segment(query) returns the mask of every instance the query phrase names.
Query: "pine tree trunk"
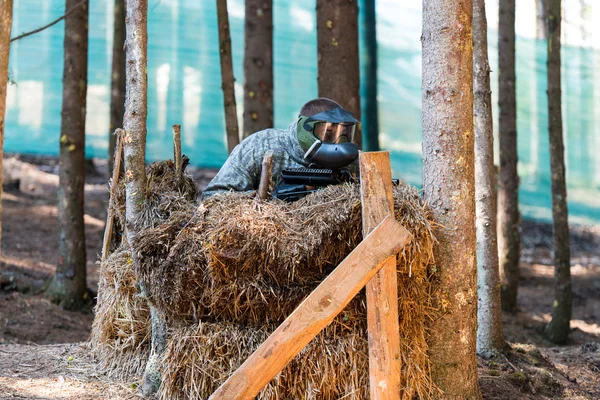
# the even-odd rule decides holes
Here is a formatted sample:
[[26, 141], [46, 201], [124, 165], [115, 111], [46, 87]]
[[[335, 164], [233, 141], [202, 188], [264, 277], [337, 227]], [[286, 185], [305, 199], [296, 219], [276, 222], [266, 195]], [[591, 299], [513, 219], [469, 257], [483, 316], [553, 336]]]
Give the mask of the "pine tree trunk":
[[499, 2], [499, 37], [498, 46], [499, 68], [499, 121], [500, 177], [498, 197], [498, 245], [501, 285], [502, 308], [507, 311], [517, 311], [517, 297], [519, 278], [520, 240], [519, 225], [520, 221], [518, 196], [519, 180], [517, 169], [516, 96], [515, 75], [515, 0], [504, 0]]
[[244, 138], [260, 130], [273, 127], [273, 63], [272, 59], [273, 45], [273, 27], [272, 0], [245, 0], [245, 44], [244, 67]]
[[504, 347], [504, 341], [502, 326], [502, 316], [497, 245], [496, 201], [493, 147], [493, 126], [487, 39], [487, 24], [484, 0], [473, 0], [473, 47], [474, 103], [475, 159], [476, 228], [477, 234], [478, 308], [477, 353], [484, 355], [490, 355]]
[[[126, 95], [124, 119], [123, 123], [125, 132], [124, 141], [125, 174], [126, 196], [126, 226], [128, 243], [133, 246], [137, 240], [140, 229], [139, 222], [146, 200], [146, 185], [145, 162], [147, 103], [147, 45], [148, 39], [147, 22], [148, 0], [129, 0], [126, 5], [126, 33], [125, 48], [127, 61], [126, 66]], [[149, 302], [152, 325], [151, 352], [145, 370], [141, 389], [142, 395], [149, 396], [156, 392], [160, 384], [161, 375], [160, 370], [160, 358], [166, 342], [166, 324], [164, 316]], [[136, 253], [132, 250], [133, 268], [139, 263]], [[141, 293], [146, 297], [145, 282], [140, 282]]]
[[109, 155], [108, 159], [109, 171], [109, 175], [112, 175], [116, 137], [114, 133], [117, 128], [122, 128], [125, 105], [125, 53], [123, 48], [125, 39], [125, 4], [124, 0], [114, 0], [114, 7], [113, 40], [112, 63], [111, 86], [110, 115], [109, 144]]
[[477, 283], [475, 215], [473, 103], [472, 2], [459, 0], [424, 0], [423, 5], [422, 63], [423, 129], [423, 197], [431, 206], [435, 220], [441, 225], [436, 234], [438, 244], [434, 250], [436, 286], [435, 303], [445, 313], [431, 325], [429, 345], [433, 379], [445, 394], [439, 398], [480, 399], [477, 375], [476, 342], [477, 312]]
[[547, 39], [548, 35], [547, 34], [547, 29], [546, 24], [548, 16], [548, 3], [547, 5], [548, 0], [536, 0], [536, 6], [537, 16], [536, 23], [537, 21], [536, 28], [536, 35], [538, 39]]
[[[88, 5], [87, 1], [65, 19], [63, 89], [59, 165], [58, 214], [59, 240], [57, 269], [51, 283], [47, 290], [47, 294], [52, 301], [65, 308], [74, 309], [80, 308], [87, 299], [86, 274], [86, 258], [84, 220], [85, 146], [85, 130], [88, 50]], [[66, 11], [79, 4], [79, 0], [66, 0]]]
[[379, 133], [378, 110], [377, 94], [378, 90], [377, 55], [376, 14], [375, 0], [363, 0], [361, 4], [362, 9], [363, 27], [362, 34], [364, 46], [362, 65], [364, 73], [363, 78], [362, 85], [365, 103], [363, 107], [364, 112], [362, 117], [363, 147], [365, 151], [379, 151]]
[[[344, 108], [353, 113], [357, 119], [361, 120], [358, 33], [358, 11], [357, 0], [317, 0], [316, 4], [317, 22], [318, 70], [318, 96], [332, 99], [341, 104]], [[362, 147], [362, 139], [358, 129], [354, 141]]]
[[219, 31], [220, 56], [223, 93], [228, 150], [229, 154], [240, 142], [237, 116], [234, 85], [235, 81], [233, 73], [230, 32], [227, 7], [227, 0], [217, 0], [217, 11]]
[[547, 62], [549, 133], [551, 172], [552, 195], [553, 233], [555, 276], [555, 298], [552, 319], [546, 330], [546, 335], [553, 343], [562, 344], [567, 342], [569, 334], [572, 309], [572, 289], [570, 271], [570, 251], [567, 198], [565, 178], [564, 150], [563, 139], [561, 99], [561, 0], [549, 0], [548, 9], [548, 57]]
[[8, 78], [8, 70], [10, 47], [10, 38], [12, 23], [12, 0], [0, 0], [0, 76], [3, 79], [0, 79], [0, 256], [2, 253], [2, 187], [3, 182], [2, 177], [3, 143], [4, 145], [4, 126], [6, 107], [6, 101]]
[[131, 245], [135, 242], [140, 228], [137, 223], [143, 209], [146, 198], [146, 186], [145, 163], [147, 104], [147, 0], [128, 0], [126, 6], [126, 31], [125, 48], [127, 61], [126, 66], [126, 88], [125, 109], [123, 123], [125, 134], [123, 139], [124, 147], [126, 198], [126, 221], [127, 239]]

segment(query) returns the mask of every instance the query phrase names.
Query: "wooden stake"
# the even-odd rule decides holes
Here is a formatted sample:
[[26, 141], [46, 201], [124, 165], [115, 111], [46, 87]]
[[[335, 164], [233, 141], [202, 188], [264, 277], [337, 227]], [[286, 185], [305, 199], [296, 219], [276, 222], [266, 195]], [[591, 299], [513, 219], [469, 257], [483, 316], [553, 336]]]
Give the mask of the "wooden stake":
[[[371, 400], [400, 400], [400, 382], [401, 360], [400, 356], [396, 256], [394, 255], [385, 260], [382, 268], [366, 285], [369, 356], [370, 394]], [[362, 152], [359, 157], [363, 224], [363, 236], [367, 236], [382, 220], [393, 215], [393, 206], [392, 181], [389, 152]]]
[[181, 125], [176, 124], [172, 126], [174, 146], [174, 161], [176, 169], [176, 173], [178, 177], [182, 177], [182, 160], [181, 137]]
[[114, 193], [118, 184], [120, 173], [121, 163], [123, 148], [123, 143], [122, 139], [123, 133], [123, 129], [116, 129], [115, 134], [117, 136], [115, 153], [115, 158], [113, 164], [113, 173], [111, 186], [109, 194], [109, 204], [107, 214], [107, 219], [104, 234], [101, 260], [104, 261], [108, 255], [114, 224], [114, 218], [112, 205], [114, 200]]
[[256, 197], [263, 200], [267, 198], [272, 178], [272, 161], [274, 153], [272, 150], [266, 152], [262, 162], [261, 177], [259, 187]]
[[208, 400], [246, 400], [253, 399], [267, 383], [323, 329], [334, 319], [385, 263], [390, 256], [398, 253], [410, 238], [410, 233], [392, 217], [387, 217], [380, 223], [294, 311], [269, 337], [213, 394]]

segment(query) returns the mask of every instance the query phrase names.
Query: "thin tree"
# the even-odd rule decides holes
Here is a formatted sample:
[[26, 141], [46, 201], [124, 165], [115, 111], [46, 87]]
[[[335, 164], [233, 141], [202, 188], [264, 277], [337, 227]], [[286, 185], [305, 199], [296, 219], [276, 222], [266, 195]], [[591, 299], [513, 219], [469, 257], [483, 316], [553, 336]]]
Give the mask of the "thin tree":
[[500, 175], [498, 197], [498, 244], [501, 285], [502, 308], [507, 311], [516, 311], [519, 276], [520, 242], [519, 226], [520, 222], [518, 195], [519, 181], [517, 166], [518, 157], [517, 152], [515, 62], [515, 0], [504, 0], [499, 2], [499, 34], [498, 49], [499, 71], [499, 141]]
[[476, 228], [477, 239], [478, 311], [477, 352], [483, 355], [490, 355], [502, 349], [505, 343], [502, 328], [502, 316], [497, 245], [496, 218], [496, 203], [493, 138], [493, 125], [487, 40], [487, 24], [484, 0], [473, 0], [473, 57], [474, 103], [475, 161]]
[[220, 57], [224, 105], [228, 150], [229, 154], [240, 141], [237, 116], [234, 85], [235, 81], [233, 73], [230, 33], [227, 6], [227, 0], [217, 0], [217, 12], [219, 31]]
[[362, 61], [364, 74], [364, 78], [361, 83], [364, 96], [364, 100], [362, 120], [363, 144], [364, 151], [377, 151], [380, 149], [379, 138], [379, 122], [378, 118], [377, 85], [378, 69], [377, 54], [376, 15], [375, 0], [363, 0], [361, 4], [362, 12], [362, 37], [364, 45], [364, 58]]
[[273, 127], [273, 29], [272, 0], [245, 0], [245, 44], [244, 67], [244, 121], [243, 128], [245, 137], [257, 131]]
[[[47, 294], [52, 301], [66, 308], [74, 309], [79, 308], [86, 302], [88, 293], [86, 283], [86, 258], [84, 221], [85, 139], [88, 45], [88, 5], [87, 1], [65, 19], [62, 112], [59, 163], [58, 218], [59, 235], [58, 258], [56, 272], [47, 290]], [[66, 0], [67, 11], [78, 4], [78, 0]]]
[[[361, 111], [360, 100], [359, 53], [358, 46], [358, 8], [356, 0], [317, 0], [316, 4], [317, 24], [318, 68], [318, 93], [320, 97], [327, 97], [336, 101], [353, 113], [356, 118], [360, 120]], [[354, 141], [361, 147], [362, 139], [358, 129]]]
[[[148, 39], [147, 20], [148, 4], [147, 0], [128, 0], [126, 4], [126, 34], [125, 45], [127, 62], [126, 67], [126, 86], [125, 109], [123, 124], [125, 132], [124, 145], [126, 201], [126, 223], [127, 239], [132, 249], [133, 266], [135, 270], [138, 262], [136, 253], [133, 248], [142, 227], [139, 222], [146, 202], [146, 184], [145, 161], [147, 105], [147, 47]], [[166, 325], [164, 317], [148, 299], [151, 315], [151, 351], [145, 370], [141, 389], [142, 395], [149, 396], [157, 391], [160, 382], [160, 365], [159, 360], [166, 343]], [[144, 282], [140, 282], [142, 295], [147, 296]]]
[[548, 0], [548, 47], [547, 66], [549, 133], [552, 193], [553, 235], [555, 274], [555, 295], [552, 319], [545, 332], [548, 339], [557, 344], [564, 344], [568, 341], [572, 308], [572, 288], [570, 272], [570, 251], [567, 198], [565, 176], [564, 151], [562, 122], [561, 97], [561, 0]]
[[125, 32], [125, 0], [114, 0], [114, 7], [113, 38], [112, 61], [111, 86], [110, 115], [109, 142], [109, 146], [108, 150], [109, 154], [108, 160], [109, 170], [109, 175], [112, 174], [116, 141], [115, 129], [122, 128], [125, 105], [125, 54], [124, 50]]
[[2, 196], [2, 164], [3, 154], [4, 132], [4, 128], [6, 105], [6, 101], [8, 78], [8, 70], [10, 47], [10, 38], [12, 23], [12, 0], [0, 0], [0, 256], [2, 253]]
[[435, 249], [436, 302], [444, 314], [431, 325], [429, 344], [433, 380], [443, 392], [440, 398], [479, 399], [480, 395], [477, 376], [476, 341], [477, 313], [477, 282], [475, 214], [473, 104], [472, 2], [460, 0], [423, 0], [422, 65], [423, 186], [424, 199], [430, 204], [435, 220], [440, 224], [436, 235], [438, 243]]

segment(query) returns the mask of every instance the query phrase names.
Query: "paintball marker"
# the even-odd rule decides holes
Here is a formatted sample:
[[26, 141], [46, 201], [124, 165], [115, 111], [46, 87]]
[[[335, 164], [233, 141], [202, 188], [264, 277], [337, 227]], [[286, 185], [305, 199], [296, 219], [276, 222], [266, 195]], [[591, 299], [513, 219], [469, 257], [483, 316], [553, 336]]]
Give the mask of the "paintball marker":
[[[341, 169], [335, 170], [331, 169], [309, 168], [296, 168], [292, 169], [282, 169], [280, 180], [275, 187], [273, 193], [273, 197], [279, 199], [290, 202], [295, 201], [326, 186], [344, 183], [359, 183], [359, 178], [346, 169]], [[394, 179], [392, 184], [398, 185], [400, 180]]]

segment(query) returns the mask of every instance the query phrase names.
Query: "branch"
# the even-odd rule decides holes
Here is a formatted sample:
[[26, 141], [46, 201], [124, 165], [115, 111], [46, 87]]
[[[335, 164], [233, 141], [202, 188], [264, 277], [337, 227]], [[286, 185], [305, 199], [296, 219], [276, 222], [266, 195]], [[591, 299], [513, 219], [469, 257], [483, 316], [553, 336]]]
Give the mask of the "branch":
[[63, 15], [54, 21], [50, 23], [35, 30], [25, 33], [22, 34], [11, 39], [10, 42], [12, 42], [34, 34], [44, 30], [56, 24], [65, 18], [72, 13], [79, 7], [83, 4], [87, 2], [87, 0], [82, 0], [74, 6], [68, 11]]

